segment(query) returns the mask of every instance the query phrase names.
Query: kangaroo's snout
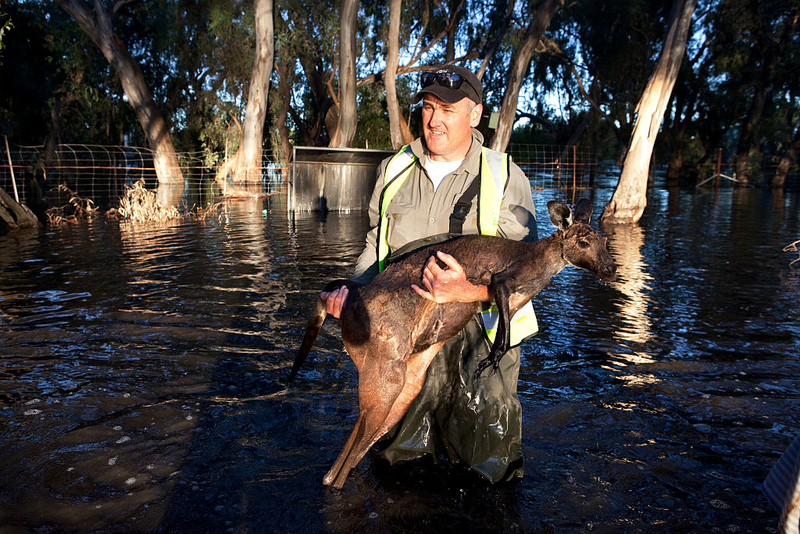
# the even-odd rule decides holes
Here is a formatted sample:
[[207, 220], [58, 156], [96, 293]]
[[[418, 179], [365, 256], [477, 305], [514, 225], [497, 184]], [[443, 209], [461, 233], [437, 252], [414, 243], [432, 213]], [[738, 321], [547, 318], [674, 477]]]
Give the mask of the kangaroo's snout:
[[596, 276], [603, 282], [608, 283], [615, 281], [616, 277], [617, 267], [615, 263], [611, 263], [609, 264], [605, 264], [600, 266], [596, 272]]

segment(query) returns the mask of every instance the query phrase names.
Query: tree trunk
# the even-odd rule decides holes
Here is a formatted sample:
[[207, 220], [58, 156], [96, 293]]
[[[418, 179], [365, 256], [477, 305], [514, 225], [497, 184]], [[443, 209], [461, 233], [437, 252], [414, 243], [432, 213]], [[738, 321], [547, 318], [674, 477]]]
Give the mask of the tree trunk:
[[401, 112], [396, 91], [396, 76], [399, 63], [399, 34], [402, 9], [402, 0], [390, 0], [389, 31], [387, 45], [387, 63], [384, 78], [392, 146], [396, 149], [412, 141], [408, 127]]
[[399, 38], [400, 20], [402, 9], [402, 0], [390, 0], [389, 29], [387, 47], [387, 61], [384, 80], [389, 118], [391, 145], [396, 149], [405, 144], [400, 124], [402, 117], [396, 92], [396, 75], [399, 62]]
[[266, 115], [269, 90], [269, 80], [272, 70], [274, 52], [273, 0], [255, 0], [255, 26], [256, 34], [255, 57], [251, 78], [242, 134], [242, 140], [234, 157], [236, 161], [234, 176], [234, 182], [260, 182], [263, 162], [263, 134]]
[[123, 90], [135, 112], [138, 120], [143, 129], [150, 148], [154, 153], [154, 167], [160, 184], [183, 183], [183, 179], [167, 124], [157, 108], [139, 65], [130, 54], [123, 43], [112, 31], [111, 14], [101, 0], [94, 0], [94, 11], [82, 0], [55, 0], [75, 20], [83, 32], [96, 44], [115, 71], [121, 83]]
[[612, 198], [602, 214], [601, 221], [612, 223], [635, 223], [639, 221], [646, 206], [646, 194], [651, 157], [657, 134], [673, 89], [685, 51], [692, 15], [696, 5], [696, 0], [675, 0], [670, 18], [670, 24], [663, 48], [654, 72], [647, 85], [637, 107], [637, 114], [628, 151], [624, 162], [620, 180]]
[[351, 147], [355, 138], [357, 123], [357, 102], [356, 43], [357, 19], [359, 4], [358, 0], [341, 0], [340, 9], [340, 45], [339, 88], [339, 116], [338, 127], [331, 140], [330, 147]]
[[749, 107], [747, 115], [742, 123], [735, 156], [736, 166], [736, 180], [747, 183], [751, 182], [750, 157], [750, 152], [753, 147], [757, 132], [762, 119], [765, 106], [771, 89], [775, 71], [775, 52], [769, 47], [763, 58], [762, 78], [756, 85], [754, 94]]
[[29, 228], [38, 226], [39, 220], [27, 206], [18, 203], [6, 193], [4, 189], [0, 188], [0, 234], [4, 234], [10, 229]]
[[770, 183], [770, 187], [774, 189], [783, 188], [789, 170], [796, 164], [798, 155], [800, 152], [800, 128], [796, 130], [791, 143], [781, 157], [779, 163], [777, 170]]
[[279, 77], [278, 90], [280, 94], [279, 103], [279, 109], [275, 119], [277, 132], [279, 137], [280, 151], [280, 163], [284, 171], [288, 171], [288, 167], [291, 157], [291, 146], [289, 140], [289, 131], [286, 122], [287, 116], [290, 111], [291, 90], [292, 82], [290, 71], [291, 65], [287, 62], [279, 60], [275, 63]]
[[489, 146], [493, 149], [500, 151], [505, 151], [510, 139], [516, 115], [519, 94], [524, 83], [526, 75], [529, 69], [532, 55], [535, 48], [544, 34], [552, 18], [559, 8], [560, 0], [543, 0], [536, 12], [535, 18], [527, 29], [522, 45], [516, 53], [512, 61], [508, 82], [502, 102], [498, 124]]
[[680, 172], [683, 165], [683, 144], [689, 126], [686, 121], [681, 121], [673, 125], [672, 136], [673, 148], [670, 153], [667, 172], [667, 187], [677, 187], [679, 183]]

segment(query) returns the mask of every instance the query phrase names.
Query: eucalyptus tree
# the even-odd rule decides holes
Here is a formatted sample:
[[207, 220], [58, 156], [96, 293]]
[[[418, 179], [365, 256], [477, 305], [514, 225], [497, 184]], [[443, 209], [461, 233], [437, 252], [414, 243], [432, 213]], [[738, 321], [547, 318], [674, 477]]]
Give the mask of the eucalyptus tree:
[[357, 97], [357, 86], [356, 58], [357, 52], [356, 40], [359, 0], [341, 0], [339, 12], [339, 54], [338, 101], [339, 113], [338, 122], [330, 143], [334, 147], [351, 147], [355, 137], [358, 120]]
[[561, 0], [543, 0], [535, 11], [518, 47], [514, 51], [509, 69], [508, 80], [500, 109], [497, 127], [490, 143], [490, 148], [504, 152], [510, 139], [517, 113], [517, 106], [521, 89], [525, 82], [529, 70], [534, 49], [538, 45], [549, 25], [551, 20], [561, 5]]
[[666, 29], [669, 4], [660, 0], [619, 0], [615, 2], [593, 2], [589, 0], [582, 0], [564, 11], [575, 22], [570, 26], [565, 26], [566, 36], [561, 40], [571, 41], [569, 49], [561, 56], [572, 75], [587, 103], [604, 117], [604, 124], [614, 135], [623, 157], [631, 135], [636, 114], [635, 109], [647, 82], [647, 73], [652, 72], [661, 47]]
[[600, 221], [615, 223], [637, 223], [641, 217], [647, 204], [646, 192], [653, 149], [684, 55], [693, 13], [696, 6], [696, 0], [675, 0], [670, 17], [669, 27], [659, 59], [636, 109], [636, 118], [628, 150], [619, 182], [611, 199], [605, 208]]
[[287, 99], [286, 108], [290, 123], [286, 133], [299, 145], [312, 146], [327, 146], [330, 141], [329, 132], [335, 131], [338, 121], [333, 83], [335, 75], [337, 34], [338, 30], [338, 9], [332, 0], [281, 0], [275, 7], [275, 47], [276, 61], [279, 66], [280, 84], [285, 84], [280, 91], [281, 99]]
[[387, 48], [386, 67], [384, 81], [392, 147], [396, 149], [412, 141], [408, 123], [404, 120], [397, 94], [396, 78], [399, 64], [399, 48], [400, 28], [403, 0], [390, 0], [389, 25], [387, 40]]
[[108, 6], [101, 0], [95, 0], [92, 7], [82, 0], [55, 0], [63, 9], [71, 15], [81, 29], [97, 46], [114, 70], [145, 134], [148, 144], [154, 155], [154, 165], [159, 183], [183, 183], [182, 175], [167, 123], [155, 103], [152, 92], [146, 81], [139, 64], [122, 41], [115, 33], [112, 21], [130, 0], [117, 0]]
[[783, 105], [797, 106], [791, 102], [781, 103], [782, 96], [798, 85], [796, 73], [798, 48], [797, 26], [800, 4], [797, 0], [768, 0], [757, 2], [746, 0], [719, 0], [710, 21], [710, 29], [713, 33], [712, 50], [716, 57], [716, 74], [724, 79], [719, 90], [739, 103], [730, 119], [736, 124], [738, 133], [734, 159], [737, 180], [745, 182], [757, 181], [763, 153], [763, 139], [773, 137], [774, 132], [762, 131], [762, 124]]
[[263, 163], [264, 126], [268, 109], [269, 81], [272, 72], [274, 52], [273, 0], [254, 0], [255, 50], [253, 64], [249, 83], [248, 96], [239, 146], [233, 157], [222, 166], [224, 179], [224, 170], [232, 167], [234, 183], [260, 180]]

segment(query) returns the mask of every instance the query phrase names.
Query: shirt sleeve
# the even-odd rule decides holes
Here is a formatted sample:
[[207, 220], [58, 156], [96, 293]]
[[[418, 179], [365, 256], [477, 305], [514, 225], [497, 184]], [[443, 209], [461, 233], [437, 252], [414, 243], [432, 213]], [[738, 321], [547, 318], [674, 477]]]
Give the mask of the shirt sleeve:
[[537, 227], [530, 182], [522, 170], [513, 161], [510, 166], [509, 175], [506, 185], [501, 207], [499, 218], [498, 234], [504, 238], [532, 242], [538, 240]]

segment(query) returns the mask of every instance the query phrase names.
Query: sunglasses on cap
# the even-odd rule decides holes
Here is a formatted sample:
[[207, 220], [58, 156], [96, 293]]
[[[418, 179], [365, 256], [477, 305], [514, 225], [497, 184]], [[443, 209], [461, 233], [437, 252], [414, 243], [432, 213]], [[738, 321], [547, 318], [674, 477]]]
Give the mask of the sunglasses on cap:
[[462, 83], [467, 81], [461, 75], [443, 70], [433, 72], [425, 72], [421, 74], [420, 79], [421, 87], [425, 88], [435, 83], [446, 88], [457, 90], [461, 87]]

